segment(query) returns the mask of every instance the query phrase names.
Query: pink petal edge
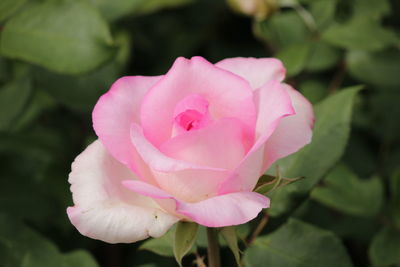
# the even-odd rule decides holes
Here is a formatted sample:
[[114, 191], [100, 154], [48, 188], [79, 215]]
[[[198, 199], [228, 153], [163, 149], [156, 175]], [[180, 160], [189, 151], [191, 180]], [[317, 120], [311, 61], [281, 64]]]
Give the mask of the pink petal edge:
[[260, 176], [265, 172], [264, 165], [264, 148], [268, 139], [276, 129], [283, 118], [294, 115], [295, 113], [290, 97], [288, 93], [280, 82], [272, 80], [262, 87], [256, 90], [255, 91], [255, 99], [258, 110], [258, 115], [256, 127], [256, 142], [239, 165], [225, 181], [219, 186], [218, 195], [241, 191], [252, 191]]
[[234, 58], [228, 58], [218, 62], [215, 64], [216, 66], [229, 71], [233, 73], [242, 77], [249, 82], [253, 89], [256, 89], [262, 86], [271, 80], [275, 80], [281, 82], [285, 78], [286, 70], [280, 60], [275, 58], [251, 58], [238, 57]]

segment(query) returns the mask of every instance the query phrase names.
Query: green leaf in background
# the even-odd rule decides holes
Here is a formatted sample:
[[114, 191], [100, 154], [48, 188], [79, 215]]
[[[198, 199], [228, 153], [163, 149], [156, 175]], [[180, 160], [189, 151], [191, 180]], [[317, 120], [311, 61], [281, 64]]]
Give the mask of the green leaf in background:
[[282, 61], [287, 71], [287, 76], [291, 77], [296, 75], [302, 71], [306, 65], [307, 59], [310, 53], [311, 45], [310, 43], [302, 43], [298, 44], [294, 44], [286, 47], [279, 51], [276, 56]]
[[73, 267], [77, 266], [82, 267], [97, 267], [98, 265], [90, 254], [84, 251], [80, 250], [65, 254], [60, 253], [56, 247], [51, 242], [18, 221], [11, 218], [3, 214], [0, 214], [0, 257], [2, 266], [7, 267], [13, 267], [17, 266], [30, 267], [56, 266], [65, 267]]
[[283, 48], [287, 46], [304, 43], [309, 39], [311, 33], [300, 16], [294, 11], [290, 10], [285, 12], [279, 12], [275, 13], [272, 17], [266, 20], [259, 22], [255, 21], [255, 34], [260, 38], [268, 42], [274, 49]]
[[90, 71], [98, 67], [102, 64], [111, 59], [115, 51], [113, 41], [108, 26], [96, 9], [85, 1], [81, 0], [74, 1], [70, 0], [62, 0], [56, 1], [49, 0], [41, 2], [33, 3], [29, 7], [10, 19], [5, 25], [1, 35], [0, 44], [0, 53], [7, 57], [22, 60], [45, 67], [56, 72], [70, 74], [77, 74]]
[[34, 76], [35, 80], [40, 87], [45, 90], [59, 102], [77, 111], [88, 112], [92, 110], [98, 98], [108, 90], [111, 86], [121, 75], [121, 71], [126, 64], [129, 58], [129, 48], [131, 43], [129, 37], [126, 33], [122, 32], [116, 35], [115, 40], [119, 47], [116, 57], [110, 62], [93, 72], [87, 74], [76, 76], [59, 74], [39, 68], [34, 68]]
[[385, 227], [377, 233], [373, 239], [369, 249], [369, 255], [370, 259], [375, 266], [396, 266], [400, 265], [400, 231], [389, 227]]
[[339, 61], [340, 57], [340, 53], [338, 49], [322, 41], [318, 41], [316, 42], [312, 42], [311, 44], [309, 56], [305, 64], [305, 69], [312, 72], [317, 71], [321, 71], [326, 70], [332, 67]]
[[343, 214], [339, 214], [331, 209], [309, 198], [308, 197], [291, 215], [292, 218], [296, 218], [320, 228], [328, 230], [334, 233], [342, 239], [356, 241], [362, 243], [369, 243], [371, 238], [377, 231], [376, 217], [362, 217]]
[[293, 199], [297, 195], [304, 195], [316, 185], [323, 176], [339, 159], [342, 155], [346, 146], [350, 130], [350, 124], [354, 99], [361, 88], [360, 86], [342, 90], [318, 103], [314, 109], [316, 117], [312, 142], [300, 151], [277, 163], [281, 168], [284, 177], [297, 177], [304, 176], [305, 179], [281, 188], [273, 192], [271, 196], [271, 206], [267, 212], [272, 216], [279, 216], [291, 209], [297, 202]]
[[400, 168], [399, 168], [395, 170], [395, 171], [392, 175], [391, 174], [389, 186], [390, 184], [390, 192], [391, 200], [390, 198], [391, 210], [391, 216], [394, 223], [399, 230], [400, 228]]
[[0, 2], [0, 21], [1, 21], [7, 18], [15, 12], [21, 7], [24, 5], [27, 0], [3, 0], [1, 1]]
[[33, 124], [37, 118], [45, 112], [55, 107], [56, 105], [54, 99], [50, 96], [43, 90], [35, 90], [32, 95], [27, 105], [20, 116], [12, 123], [10, 127], [11, 131], [17, 131], [28, 126]]
[[174, 227], [170, 229], [167, 233], [162, 236], [158, 238], [152, 238], [147, 240], [143, 242], [139, 249], [147, 250], [162, 256], [169, 257], [173, 257], [174, 255], [172, 244], [173, 244], [175, 229], [175, 225]]
[[325, 98], [328, 93], [328, 85], [325, 83], [316, 79], [309, 79], [301, 82], [298, 87], [301, 92], [310, 102], [314, 104], [320, 101], [324, 98]]
[[400, 86], [400, 81], [399, 77], [400, 69], [400, 51], [395, 49], [374, 53], [370, 53], [363, 51], [349, 51], [346, 58], [348, 64], [349, 72], [355, 79], [377, 86], [377, 88], [384, 87], [396, 87]]
[[257, 238], [254, 244], [245, 251], [244, 258], [245, 266], [252, 267], [266, 266], [281, 267], [349, 267], [353, 266], [345, 248], [338, 237], [331, 232], [318, 228], [314, 226], [295, 219], [290, 219], [287, 223], [283, 225], [274, 232], [268, 235]]
[[333, 22], [336, 8], [338, 0], [313, 0], [315, 1], [310, 1], [310, 12], [315, 21], [316, 26], [317, 25], [318, 30], [324, 30], [329, 24]]
[[227, 243], [230, 249], [234, 255], [236, 262], [239, 267], [241, 266], [240, 253], [240, 251], [238, 245], [238, 241], [237, 234], [235, 228], [235, 226], [231, 226], [229, 227], [223, 227], [220, 231], [220, 233]]
[[8, 130], [12, 125], [16, 119], [21, 113], [25, 107], [28, 101], [32, 91], [30, 79], [26, 77], [22, 77], [11, 82], [7, 84], [2, 88], [0, 88], [0, 131]]
[[377, 19], [389, 13], [391, 8], [389, 3], [388, 0], [378, 0], [380, 1], [372, 0], [354, 0], [354, 16], [357, 17], [361, 17]]
[[112, 21], [128, 15], [137, 15], [150, 13], [158, 10], [164, 8], [173, 7], [182, 5], [187, 4], [192, 2], [192, 0], [112, 0], [114, 1], [106, 0], [91, 0], [92, 3], [99, 8], [102, 13], [107, 20]]
[[179, 265], [181, 266], [181, 263], [182, 259], [191, 249], [196, 240], [197, 233], [198, 229], [198, 225], [197, 223], [189, 222], [178, 222], [176, 227], [173, 245], [173, 250], [175, 258]]
[[0, 57], [0, 86], [4, 85], [2, 84], [8, 82], [12, 76], [11, 71], [11, 65], [9, 61], [2, 57]]
[[339, 165], [328, 174], [323, 180], [321, 185], [313, 189], [310, 196], [313, 199], [325, 205], [345, 213], [356, 216], [374, 216], [378, 214], [383, 203], [383, 188], [381, 180], [379, 178], [375, 177], [368, 179], [360, 179], [346, 167], [342, 165]]
[[343, 24], [334, 24], [325, 31], [322, 35], [323, 40], [333, 45], [346, 49], [356, 50], [356, 49], [373, 51], [380, 50], [384, 48], [398, 43], [399, 41], [394, 32], [382, 27], [377, 21], [371, 20], [367, 17], [359, 17]]
[[83, 250], [78, 250], [76, 251], [71, 252], [63, 254], [64, 266], [67, 267], [73, 267], [77, 266], [82, 267], [97, 267], [98, 265], [92, 256], [87, 252]]

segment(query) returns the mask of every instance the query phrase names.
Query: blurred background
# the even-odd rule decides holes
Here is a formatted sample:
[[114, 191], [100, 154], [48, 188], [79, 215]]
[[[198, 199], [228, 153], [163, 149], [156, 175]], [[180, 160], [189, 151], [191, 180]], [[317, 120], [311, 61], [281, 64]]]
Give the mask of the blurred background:
[[[244, 240], [265, 215], [270, 219], [260, 235], [268, 240], [285, 237], [268, 236], [284, 224], [289, 217], [305, 222], [309, 230], [291, 240], [306, 240], [314, 233], [323, 233], [340, 245], [344, 259], [337, 257], [329, 260], [337, 266], [400, 266], [400, 2], [395, 0], [112, 0], [0, 0], [0, 267], [59, 266], [109, 267], [130, 266], [150, 267], [159, 266], [177, 266], [172, 256], [171, 237], [128, 245], [111, 245], [81, 236], [69, 222], [64, 209], [73, 203], [67, 180], [71, 162], [96, 137], [91, 126], [91, 111], [99, 96], [106, 92], [116, 79], [125, 75], [163, 75], [178, 56], [190, 57], [200, 55], [213, 62], [230, 57], [279, 57], [287, 68], [287, 82], [299, 90], [316, 106], [318, 127], [315, 144], [302, 154], [297, 167], [285, 168], [291, 159], [281, 162], [286, 177], [306, 176], [312, 183], [305, 187], [275, 193], [271, 196], [275, 207], [248, 225], [238, 228], [238, 235]], [[241, 242], [246, 266], [263, 266], [263, 257], [268, 254], [268, 245], [259, 243], [256, 250], [246, 249], [246, 242]], [[276, 261], [272, 266], [332, 266], [324, 263], [324, 252], [308, 251], [309, 255], [321, 253], [321, 258], [308, 265]], [[235, 266], [234, 259], [225, 245], [222, 250], [223, 266]], [[303, 250], [308, 245], [294, 242], [285, 252], [290, 256]], [[205, 255], [204, 233], [201, 232], [197, 243], [199, 255]], [[184, 266], [195, 266], [193, 253], [184, 259]]]

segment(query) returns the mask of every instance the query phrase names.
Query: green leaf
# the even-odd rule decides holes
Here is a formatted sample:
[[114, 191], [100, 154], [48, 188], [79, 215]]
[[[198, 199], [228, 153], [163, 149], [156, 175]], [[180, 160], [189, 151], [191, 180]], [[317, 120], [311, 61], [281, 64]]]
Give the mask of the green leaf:
[[400, 86], [400, 79], [397, 77], [400, 72], [400, 51], [396, 50], [390, 50], [376, 53], [368, 53], [364, 51], [351, 51], [347, 54], [346, 58], [348, 65], [349, 73], [357, 80], [377, 86], [378, 88], [383, 87], [396, 87]]
[[9, 17], [10, 16], [26, 3], [27, 0], [4, 0], [0, 1], [0, 21], [1, 21]]
[[114, 59], [96, 71], [86, 74], [77, 76], [65, 75], [54, 73], [41, 68], [34, 68], [34, 77], [39, 87], [45, 90], [59, 102], [74, 110], [86, 112], [91, 111], [99, 97], [107, 91], [110, 87], [120, 76], [121, 71], [129, 58], [130, 40], [126, 33], [122, 32], [122, 33], [117, 34], [115, 38], [119, 45], [119, 50]]
[[11, 131], [17, 131], [28, 126], [33, 124], [38, 117], [45, 112], [56, 106], [54, 99], [50, 96], [43, 90], [35, 90], [32, 95], [26, 107], [20, 116], [18, 116], [17, 120], [12, 123], [10, 127]]
[[198, 227], [198, 224], [190, 222], [178, 222], [177, 225], [174, 238], [173, 246], [173, 250], [175, 258], [179, 265], [181, 266], [181, 262], [183, 257], [190, 251], [196, 239]]
[[340, 58], [340, 54], [339, 50], [326, 43], [322, 41], [312, 42], [311, 44], [309, 56], [307, 60], [305, 65], [305, 69], [309, 71], [321, 71], [326, 70], [334, 66], [338, 62]]
[[140, 3], [137, 7], [134, 12], [136, 14], [147, 14], [153, 12], [154, 12], [160, 9], [178, 6], [186, 4], [193, 2], [193, 0], [141, 0]]
[[147, 250], [162, 256], [169, 257], [173, 257], [174, 253], [172, 245], [174, 239], [175, 227], [171, 229], [168, 232], [162, 236], [158, 238], [152, 238], [147, 240], [143, 242], [139, 249]]
[[303, 70], [306, 65], [307, 60], [309, 56], [311, 47], [310, 43], [301, 43], [299, 44], [294, 44], [286, 47], [279, 51], [276, 56], [278, 58], [282, 61], [287, 71], [287, 76], [294, 76], [298, 74]]
[[71, 267], [75, 266], [90, 267], [94, 267], [98, 266], [92, 256], [88, 253], [80, 250], [65, 254], [60, 253], [56, 247], [51, 242], [40, 235], [20, 222], [9, 217], [3, 214], [0, 214], [0, 257], [4, 266], [16, 266], [37, 267], [50, 266]]
[[385, 227], [377, 233], [373, 239], [369, 249], [369, 256], [373, 264], [377, 266], [392, 266], [400, 264], [400, 253], [399, 255], [400, 247], [400, 231], [389, 227]]
[[0, 44], [0, 51], [4, 56], [25, 61], [45, 67], [56, 72], [70, 74], [76, 74], [91, 71], [111, 59], [115, 51], [112, 38], [110, 34], [108, 26], [96, 9], [85, 1], [81, 0], [62, 0], [56, 1], [48, 0], [43, 2], [35, 2], [29, 7], [10, 19], [4, 27], [1, 35]]
[[281, 179], [282, 178], [269, 175], [264, 175], [260, 177], [254, 190], [256, 192], [261, 194], [265, 194], [271, 191], [275, 188], [277, 187], [277, 186], [280, 182]]
[[245, 251], [244, 258], [245, 266], [252, 267], [264, 266], [285, 267], [307, 267], [311, 266], [316, 267], [351, 267], [352, 263], [346, 251], [339, 238], [331, 232], [318, 228], [314, 226], [295, 219], [289, 219], [289, 221], [274, 232], [266, 236], [257, 238], [253, 246], [252, 246]]
[[88, 112], [93, 109], [94, 106], [99, 97], [106, 92], [117, 79], [119, 75], [119, 72], [114, 63], [111, 63], [104, 66], [92, 73], [76, 77], [54, 73], [43, 69], [34, 69], [34, 76], [38, 86], [43, 89], [58, 102], [76, 111]]
[[335, 12], [338, 0], [315, 0], [308, 3], [310, 4], [310, 8], [309, 9], [311, 14], [314, 19], [317, 26], [319, 30], [323, 30], [324, 29], [329, 25], [331, 24], [334, 19]]
[[323, 184], [313, 189], [311, 193], [311, 198], [325, 205], [345, 213], [356, 216], [364, 216], [368, 217], [377, 215], [383, 203], [383, 186], [381, 180], [376, 177], [368, 179], [359, 179], [356, 175], [343, 165], [339, 165], [326, 176], [323, 181]]
[[328, 93], [328, 85], [325, 83], [318, 80], [314, 78], [315, 79], [310, 79], [302, 81], [299, 86], [299, 89], [304, 96], [312, 103], [314, 104], [320, 101], [324, 98], [325, 98]]
[[370, 242], [371, 237], [376, 231], [376, 223], [375, 218], [367, 217], [361, 217], [346, 215], [347, 216], [341, 215], [336, 212], [332, 212], [332, 210], [308, 198], [295, 211], [291, 216], [316, 226], [333, 232], [341, 238], [347, 240], [356, 241], [362, 243], [366, 243]]
[[354, 16], [357, 17], [361, 17], [377, 19], [381, 18], [381, 17], [390, 13], [391, 9], [389, 2], [386, 0], [378, 0], [380, 1], [372, 0], [354, 0]]
[[311, 33], [310, 32], [304, 23], [302, 19], [296, 12], [291, 10], [286, 12], [279, 12], [275, 13], [272, 17], [266, 20], [259, 22], [255, 21], [255, 34], [260, 38], [268, 42], [273, 48], [278, 49], [283, 48], [290, 45], [299, 44], [303, 43], [309, 39]]
[[274, 191], [271, 197], [271, 208], [267, 210], [271, 216], [278, 216], [284, 214], [299, 202], [294, 199], [298, 196], [303, 196], [315, 186], [323, 176], [339, 159], [342, 155], [346, 146], [350, 130], [350, 124], [354, 99], [361, 88], [360, 86], [356, 86], [341, 91], [325, 99], [314, 107], [316, 120], [313, 132], [313, 138], [311, 143], [296, 153], [283, 160], [275, 163], [280, 166], [284, 177], [306, 177], [303, 180], [283, 187]]
[[91, 0], [92, 3], [99, 8], [102, 13], [107, 20], [112, 21], [130, 15], [137, 15], [150, 13], [165, 8], [173, 7], [182, 5], [187, 4], [192, 2], [192, 0], [115, 0], [111, 1], [107, 0]]
[[391, 174], [389, 186], [390, 184], [390, 190], [391, 202], [390, 200], [391, 216], [393, 221], [396, 226], [396, 227], [400, 229], [400, 168], [399, 168], [395, 170], [395, 171], [392, 175]]
[[93, 257], [86, 251], [82, 250], [79, 250], [64, 254], [63, 259], [65, 263], [64, 266], [67, 267], [72, 267], [76, 266], [83, 267], [97, 267], [98, 265]]
[[276, 176], [264, 175], [259, 179], [255, 188], [254, 191], [260, 194], [262, 194], [267, 195], [271, 193], [275, 190], [281, 187], [300, 180], [304, 178], [303, 177], [293, 178], [292, 179], [288, 178], [283, 178], [281, 174], [279, 166], [277, 166]]
[[239, 267], [243, 265], [241, 265], [240, 255], [240, 251], [238, 246], [238, 242], [235, 226], [232, 226], [228, 227], [223, 227], [220, 232], [223, 237], [227, 243], [230, 249], [234, 255], [236, 262]]
[[343, 24], [334, 24], [325, 31], [322, 35], [323, 40], [333, 45], [346, 49], [351, 49], [356, 50], [356, 49], [373, 51], [380, 50], [391, 45], [398, 43], [398, 40], [394, 32], [382, 27], [379, 22], [371, 20], [367, 17], [359, 17], [351, 20]]
[[26, 77], [22, 77], [11, 82], [6, 85], [2, 88], [0, 88], [0, 131], [6, 130], [10, 128], [17, 118], [21, 114], [27, 103], [31, 94], [32, 89], [30, 79]]

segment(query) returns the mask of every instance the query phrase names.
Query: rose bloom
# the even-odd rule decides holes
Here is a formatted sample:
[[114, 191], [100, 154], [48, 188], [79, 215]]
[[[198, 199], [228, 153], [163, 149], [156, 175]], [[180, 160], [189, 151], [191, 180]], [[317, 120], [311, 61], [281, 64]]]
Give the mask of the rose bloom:
[[178, 220], [192, 221], [209, 227], [220, 227], [243, 224], [255, 218], [262, 209], [269, 207], [269, 199], [265, 196], [252, 191], [260, 177], [273, 162], [298, 150], [311, 141], [314, 116], [311, 104], [297, 91], [282, 82], [285, 76], [285, 69], [279, 60], [272, 58], [231, 58], [212, 64], [200, 56], [190, 59], [178, 58], [166, 75], [160, 76], [132, 76], [122, 77], [113, 84], [110, 90], [99, 99], [93, 111], [93, 126], [98, 138], [75, 159], [69, 176], [74, 206], [67, 209], [69, 219], [82, 235], [112, 243], [130, 243], [150, 237], [160, 237]]

